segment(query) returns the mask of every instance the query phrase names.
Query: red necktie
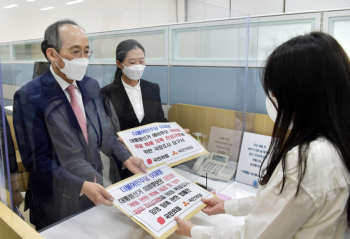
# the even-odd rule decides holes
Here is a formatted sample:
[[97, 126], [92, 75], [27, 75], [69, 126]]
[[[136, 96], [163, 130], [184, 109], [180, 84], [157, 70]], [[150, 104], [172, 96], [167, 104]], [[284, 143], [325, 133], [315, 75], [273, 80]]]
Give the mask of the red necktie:
[[88, 137], [86, 121], [84, 114], [78, 103], [75, 93], [75, 85], [72, 84], [68, 86], [67, 89], [71, 97], [71, 99], [70, 103], [73, 110], [79, 123], [81, 129], [83, 133], [87, 143], [88, 143]]

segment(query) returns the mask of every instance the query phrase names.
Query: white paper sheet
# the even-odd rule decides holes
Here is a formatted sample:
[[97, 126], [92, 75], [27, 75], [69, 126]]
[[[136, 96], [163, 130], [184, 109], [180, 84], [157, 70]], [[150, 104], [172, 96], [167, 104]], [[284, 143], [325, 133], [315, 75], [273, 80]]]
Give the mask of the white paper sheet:
[[186, 134], [184, 130], [176, 123], [155, 123], [120, 132], [118, 134], [123, 140], [133, 155], [143, 159], [146, 166], [151, 167], [159, 164], [165, 162], [169, 164], [188, 158], [192, 156], [207, 151], [190, 135]]
[[117, 185], [113, 188], [109, 188], [108, 192], [115, 198], [114, 203], [124, 211], [141, 223], [157, 236], [159, 237], [176, 225], [174, 218], [175, 216], [183, 218], [203, 204], [200, 197], [211, 198], [215, 196], [202, 188], [179, 175], [168, 166], [164, 164], [149, 171], [149, 172]]

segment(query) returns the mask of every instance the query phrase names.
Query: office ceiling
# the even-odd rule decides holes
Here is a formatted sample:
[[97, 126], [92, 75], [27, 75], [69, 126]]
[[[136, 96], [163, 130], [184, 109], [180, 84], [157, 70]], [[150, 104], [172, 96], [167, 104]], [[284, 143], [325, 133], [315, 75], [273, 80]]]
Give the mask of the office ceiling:
[[[8, 8], [6, 10], [17, 11], [21, 9], [25, 9], [26, 11], [30, 11], [30, 12], [51, 7], [54, 7], [51, 9], [66, 11], [64, 10], [68, 10], [69, 7], [74, 7], [79, 5], [80, 9], [85, 7], [92, 2], [94, 2], [94, 4], [101, 4], [101, 5], [110, 3], [113, 0], [93, 0], [95, 1], [87, 0], [1, 0], [0, 3], [0, 8], [2, 12], [4, 9], [5, 11], [4, 7], [11, 5], [17, 5], [16, 7]], [[98, 7], [98, 5], [95, 6]]]
[[[0, 43], [5, 42], [18, 41], [26, 39], [33, 39], [42, 38], [45, 30], [49, 25], [55, 21], [68, 18], [74, 20], [79, 24], [88, 32], [97, 32], [148, 26], [152, 26], [176, 22], [176, 0], [84, 0], [67, 6], [67, 4], [78, 0], [37, 0], [33, 1], [23, 0], [0, 0]], [[11, 8], [3, 8], [14, 4], [19, 5]]]

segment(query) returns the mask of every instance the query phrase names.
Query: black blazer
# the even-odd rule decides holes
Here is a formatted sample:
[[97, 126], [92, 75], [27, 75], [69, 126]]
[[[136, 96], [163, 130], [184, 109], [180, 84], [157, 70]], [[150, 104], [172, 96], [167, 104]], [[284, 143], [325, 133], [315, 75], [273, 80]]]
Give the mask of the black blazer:
[[164, 115], [161, 103], [160, 94], [160, 89], [158, 84], [154, 83], [141, 79], [140, 82], [144, 112], [145, 115], [141, 123], [138, 120], [128, 96], [124, 87], [122, 83], [122, 79], [117, 79], [110, 84], [106, 86], [101, 89], [107, 114], [111, 115], [111, 109], [110, 105], [112, 104], [113, 107], [119, 120], [120, 128], [122, 130], [128, 129], [156, 122], [168, 122]]

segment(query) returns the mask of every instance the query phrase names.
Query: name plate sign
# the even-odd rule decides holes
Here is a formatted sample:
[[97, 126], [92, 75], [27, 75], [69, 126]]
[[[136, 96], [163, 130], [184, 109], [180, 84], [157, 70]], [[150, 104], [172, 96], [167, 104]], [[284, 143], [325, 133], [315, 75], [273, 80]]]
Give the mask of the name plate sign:
[[[259, 172], [261, 165], [270, 145], [271, 137], [252, 133], [245, 132], [243, 136], [242, 144], [239, 159], [236, 176], [235, 180], [243, 183], [257, 187], [259, 178]], [[265, 160], [263, 167], [264, 169], [266, 167], [268, 160]]]

